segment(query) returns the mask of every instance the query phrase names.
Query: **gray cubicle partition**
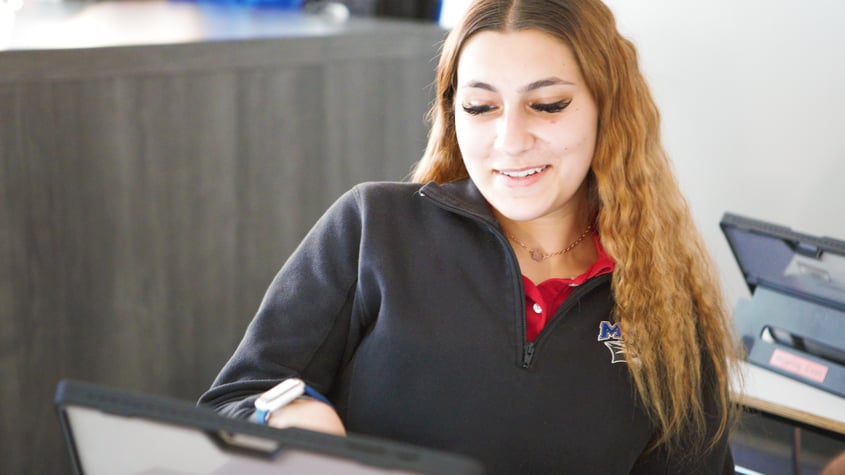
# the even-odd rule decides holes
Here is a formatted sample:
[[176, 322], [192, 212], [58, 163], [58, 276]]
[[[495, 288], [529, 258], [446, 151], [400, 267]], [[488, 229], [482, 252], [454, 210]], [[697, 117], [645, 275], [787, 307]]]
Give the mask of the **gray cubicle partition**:
[[[233, 9], [214, 15], [191, 4], [152, 4], [150, 8], [175, 9], [169, 18], [178, 23], [166, 34], [141, 21], [147, 13], [137, 4], [83, 4], [66, 16], [22, 12], [10, 38], [0, 48], [0, 473], [64, 473], [70, 468], [51, 400], [59, 378], [73, 378], [192, 400], [205, 389], [235, 347], [273, 275], [326, 206], [352, 185], [364, 180], [402, 179], [423, 152], [426, 134], [424, 116], [431, 99], [436, 53], [444, 32], [432, 24], [354, 18], [343, 25], [322, 24], [310, 18]], [[88, 8], [88, 19], [109, 17], [124, 27], [66, 35]], [[44, 24], [63, 34], [48, 38], [23, 35], [22, 30]]]

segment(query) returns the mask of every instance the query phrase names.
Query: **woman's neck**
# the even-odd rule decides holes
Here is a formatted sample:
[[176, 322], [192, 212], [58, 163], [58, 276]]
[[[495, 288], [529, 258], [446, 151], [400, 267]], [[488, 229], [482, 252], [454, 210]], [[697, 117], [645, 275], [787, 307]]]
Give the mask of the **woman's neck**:
[[572, 278], [584, 272], [597, 260], [597, 252], [592, 236], [594, 232], [592, 218], [586, 211], [566, 214], [551, 215], [528, 221], [515, 221], [496, 213], [499, 222], [517, 257], [522, 273], [536, 283], [552, 278]]

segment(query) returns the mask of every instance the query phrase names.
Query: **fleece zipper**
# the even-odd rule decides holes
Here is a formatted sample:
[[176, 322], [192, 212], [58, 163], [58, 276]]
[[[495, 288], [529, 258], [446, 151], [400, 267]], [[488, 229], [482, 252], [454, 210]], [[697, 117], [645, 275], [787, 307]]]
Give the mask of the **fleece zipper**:
[[488, 229], [497, 239], [505, 250], [508, 261], [514, 275], [514, 282], [513, 289], [517, 308], [516, 312], [519, 318], [518, 329], [519, 342], [518, 346], [521, 350], [521, 364], [524, 369], [530, 367], [534, 351], [534, 344], [527, 341], [525, 294], [521, 272], [514, 252], [507, 239], [494, 224], [480, 216], [419, 191], [420, 195], [428, 199], [437, 206], [447, 211], [454, 213], [485, 225]]
[[519, 317], [518, 332], [520, 337], [521, 363], [522, 368], [529, 369], [533, 364], [537, 348], [563, 319], [562, 317], [587, 293], [606, 282], [610, 279], [610, 275], [601, 275], [590, 280], [576, 288], [556, 312], [552, 320], [547, 323], [536, 339], [532, 342], [527, 341], [525, 294], [522, 277], [517, 259], [512, 248], [507, 239], [493, 223], [483, 217], [420, 191], [420, 195], [427, 198], [437, 206], [445, 210], [462, 216], [485, 225], [498, 240], [505, 250], [511, 268], [515, 275], [513, 289], [515, 293], [515, 301], [519, 303], [517, 313]]
[[531, 367], [538, 347], [547, 339], [549, 334], [553, 333], [556, 326], [565, 319], [564, 316], [586, 295], [593, 290], [612, 279], [610, 274], [603, 274], [591, 279], [574, 289], [555, 313], [553, 317], [543, 328], [537, 337], [533, 342], [527, 342], [523, 364], [523, 368], [527, 369]]

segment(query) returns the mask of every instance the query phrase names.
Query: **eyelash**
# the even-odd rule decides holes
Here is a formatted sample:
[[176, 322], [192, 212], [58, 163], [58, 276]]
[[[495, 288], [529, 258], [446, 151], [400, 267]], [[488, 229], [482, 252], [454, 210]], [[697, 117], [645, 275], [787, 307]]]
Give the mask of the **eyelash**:
[[[572, 101], [561, 100], [553, 103], [539, 103], [531, 104], [532, 108], [540, 112], [549, 113], [558, 113], [564, 110]], [[487, 105], [480, 106], [463, 106], [463, 110], [470, 115], [479, 115], [493, 110], [496, 107]]]
[[487, 106], [463, 106], [463, 110], [467, 113], [471, 115], [479, 115], [493, 110], [494, 106], [485, 105]]
[[557, 113], [562, 111], [572, 102], [570, 101], [562, 100], [557, 102], [551, 103], [542, 103], [532, 104], [531, 107], [536, 110], [543, 112], [550, 113]]

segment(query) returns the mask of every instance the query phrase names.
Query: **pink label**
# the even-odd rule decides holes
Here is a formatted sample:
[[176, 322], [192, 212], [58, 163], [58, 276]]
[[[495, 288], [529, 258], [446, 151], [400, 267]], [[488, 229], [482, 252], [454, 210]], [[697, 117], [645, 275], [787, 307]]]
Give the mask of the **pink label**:
[[769, 361], [771, 365], [806, 378], [820, 383], [824, 382], [829, 367], [775, 348]]

